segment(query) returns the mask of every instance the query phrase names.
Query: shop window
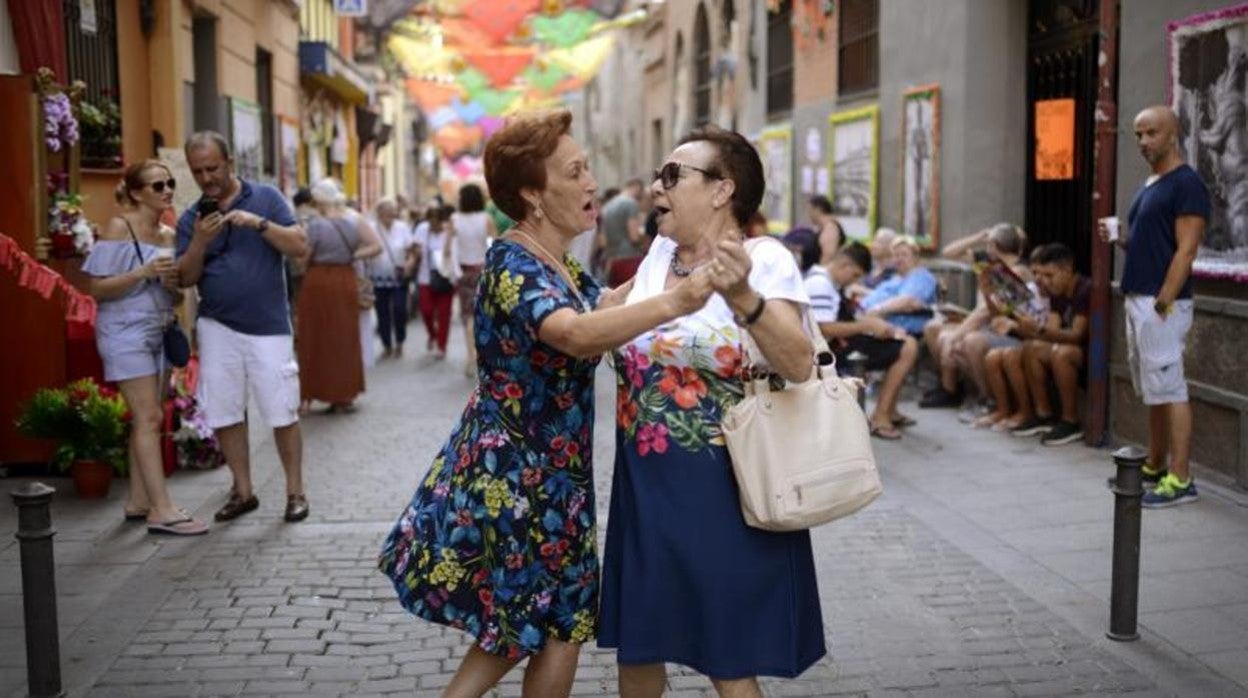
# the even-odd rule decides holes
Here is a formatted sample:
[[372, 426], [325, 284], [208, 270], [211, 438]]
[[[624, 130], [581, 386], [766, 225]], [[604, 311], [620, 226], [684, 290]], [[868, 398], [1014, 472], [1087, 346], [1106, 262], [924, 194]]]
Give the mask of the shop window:
[[217, 90], [217, 49], [216, 38], [217, 18], [207, 15], [193, 17], [192, 28], [194, 91], [194, 131], [211, 130], [222, 132], [227, 121], [224, 115], [225, 109]]
[[711, 68], [711, 44], [709, 32], [709, 24], [704, 4], [699, 4], [696, 15], [693, 38], [694, 82], [693, 90], [694, 122], [696, 128], [711, 122], [712, 73]]
[[768, 12], [767, 19], [767, 53], [766, 98], [767, 112], [769, 119], [784, 116], [792, 110], [794, 86], [794, 49], [791, 25], [792, 17], [792, 0], [782, 0], [775, 9]]
[[877, 89], [879, 81], [879, 5], [878, 0], [843, 0], [839, 4], [840, 22], [838, 36], [838, 93], [843, 96]]
[[63, 0], [63, 13], [69, 76], [70, 81], [81, 80], [87, 86], [79, 111], [82, 167], [90, 168], [117, 168], [122, 166], [121, 120], [115, 0], [97, 0], [93, 3], [83, 3], [78, 0]]
[[275, 178], [275, 149], [274, 136], [275, 118], [273, 110], [273, 95], [272, 54], [261, 48], [257, 48], [256, 57], [257, 100], [260, 106], [261, 114], [261, 147], [262, 171], [267, 177]]

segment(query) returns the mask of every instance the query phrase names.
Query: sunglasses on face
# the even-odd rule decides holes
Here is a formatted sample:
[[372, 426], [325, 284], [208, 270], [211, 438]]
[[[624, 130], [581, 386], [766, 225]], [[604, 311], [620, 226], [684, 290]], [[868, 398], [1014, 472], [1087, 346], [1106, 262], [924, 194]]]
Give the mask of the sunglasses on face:
[[698, 172], [711, 179], [723, 179], [722, 176], [712, 171], [694, 166], [676, 162], [668, 162], [654, 172], [653, 176], [653, 180], [658, 180], [665, 191], [675, 187], [678, 183], [681, 177], [681, 169], [687, 169]]
[[158, 194], [163, 193], [166, 188], [173, 192], [176, 188], [176, 180], [171, 178], [163, 181], [154, 181], [147, 184], [152, 190], [154, 192]]

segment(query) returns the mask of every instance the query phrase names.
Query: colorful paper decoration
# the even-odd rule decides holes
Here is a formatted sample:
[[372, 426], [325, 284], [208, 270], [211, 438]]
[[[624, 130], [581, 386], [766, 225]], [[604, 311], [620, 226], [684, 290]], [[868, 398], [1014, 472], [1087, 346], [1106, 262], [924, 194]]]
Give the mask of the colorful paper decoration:
[[494, 39], [496, 43], [501, 43], [518, 29], [529, 14], [537, 10], [540, 0], [496, 0], [492, 2], [483, 2], [479, 0], [465, 4], [462, 9], [463, 15], [479, 28]]
[[467, 124], [472, 125], [476, 124], [482, 117], [486, 116], [486, 111], [477, 101], [471, 101], [465, 104], [457, 98], [451, 105], [460, 120]]
[[417, 103], [424, 114], [429, 114], [441, 107], [450, 105], [452, 101], [465, 92], [462, 87], [457, 85], [418, 79], [408, 79], [406, 83], [408, 93]]
[[591, 30], [599, 20], [599, 16], [592, 11], [580, 9], [572, 9], [553, 16], [539, 15], [530, 20], [534, 38], [544, 43], [563, 48], [572, 46], [587, 38]]
[[501, 89], [510, 85], [517, 76], [527, 68], [532, 61], [535, 54], [534, 49], [527, 47], [505, 47], [505, 48], [465, 51], [461, 52], [466, 61], [486, 76], [493, 87]]
[[488, 88], [490, 84], [488, 77], [479, 71], [473, 68], [467, 68], [457, 74], [455, 78], [457, 83], [466, 91], [469, 96], [475, 98], [476, 94], [483, 90]]
[[482, 141], [482, 129], [478, 126], [468, 126], [461, 123], [454, 123], [439, 130], [434, 134], [433, 141], [445, 157], [452, 158], [477, 147]]
[[455, 122], [459, 121], [459, 117], [455, 109], [450, 106], [445, 106], [439, 108], [427, 117], [430, 128], [437, 130]]
[[525, 81], [530, 87], [550, 93], [568, 74], [563, 68], [547, 61], [536, 61], [527, 68], [522, 75]]
[[505, 118], [500, 116], [485, 116], [477, 121], [477, 126], [482, 129], [482, 135], [484, 140], [488, 140], [492, 135], [502, 128], [505, 123]]
[[452, 62], [459, 54], [428, 41], [424, 41], [407, 36], [395, 35], [389, 40], [389, 46], [394, 54], [402, 63], [410, 75], [421, 76], [444, 74], [451, 71]]
[[489, 115], [499, 116], [506, 113], [521, 95], [520, 90], [511, 90], [501, 91], [487, 88], [474, 93], [474, 100], [481, 104]]
[[478, 26], [464, 18], [446, 17], [439, 20], [442, 31], [444, 45], [452, 47], [472, 47], [491, 46], [499, 43], [493, 36], [483, 30]]
[[552, 50], [547, 54], [547, 58], [552, 64], [556, 64], [583, 79], [589, 81], [598, 71], [613, 47], [615, 39], [613, 35], [603, 35], [582, 42], [570, 48]]

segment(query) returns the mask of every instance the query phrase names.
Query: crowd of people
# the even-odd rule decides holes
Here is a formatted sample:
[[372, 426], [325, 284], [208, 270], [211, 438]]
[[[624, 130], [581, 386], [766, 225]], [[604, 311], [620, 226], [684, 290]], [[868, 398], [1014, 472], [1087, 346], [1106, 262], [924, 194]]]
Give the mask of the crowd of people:
[[[161, 341], [183, 288], [196, 287], [201, 408], [219, 440], [234, 483], [215, 520], [229, 521], [259, 508], [251, 479], [246, 418], [249, 401], [271, 428], [286, 477], [286, 521], [307, 519], [300, 417], [317, 401], [348, 413], [363, 392], [375, 336], [386, 358], [403, 356], [413, 304], [424, 322], [431, 361], [445, 360], [453, 303], [459, 301], [472, 389], [466, 408], [383, 543], [379, 561], [404, 607], [423, 619], [468, 631], [474, 638], [445, 694], [481, 696], [526, 657], [525, 694], [568, 695], [582, 642], [617, 649], [621, 695], [660, 696], [666, 683], [665, 662], [685, 664], [709, 676], [721, 695], [760, 696], [757, 676], [796, 677], [827, 653], [809, 531], [770, 532], [744, 522], [720, 421], [745, 392], [742, 342], [749, 335], [774, 378], [803, 382], [818, 360], [807, 331], [824, 335], [842, 372], [864, 368], [877, 387], [869, 421], [872, 436], [895, 441], [917, 421], [899, 410], [900, 394], [926, 346], [939, 381], [918, 403], [931, 409], [963, 406], [964, 423], [1058, 446], [1081, 438], [1079, 388], [1087, 358], [1091, 290], [1070, 249], [1056, 242], [1030, 248], [1025, 231], [1003, 222], [947, 246], [942, 255], [968, 261], [977, 275], [977, 304], [968, 310], [941, 303], [941, 285], [912, 238], [880, 228], [868, 243], [847, 240], [826, 198], [809, 200], [811, 225], [772, 239], [758, 213], [766, 183], [757, 151], [743, 135], [711, 126], [686, 135], [651, 177], [601, 194], [565, 111], [514, 116], [486, 145], [484, 161], [490, 199], [478, 185], [464, 185], [454, 208], [437, 200], [416, 216], [403, 201], [382, 201], [368, 216], [353, 209], [336, 181], [321, 181], [289, 202], [273, 187], [236, 176], [228, 143], [216, 132], [195, 133], [184, 148], [202, 197], [166, 227], [175, 181], [166, 165], [150, 160], [129, 167], [116, 195], [123, 211], [107, 225], [84, 267], [100, 305], [97, 340], [108, 380], [117, 382], [134, 415], [130, 449], [135, 471], [124, 513], [157, 534], [200, 535], [209, 529], [172, 503], [159, 465], [159, 408], [166, 365]], [[1197, 498], [1187, 464], [1191, 421], [1182, 371], [1183, 340], [1191, 321], [1189, 268], [1209, 207], [1207, 192], [1176, 152], [1174, 113], [1156, 107], [1135, 119], [1136, 138], [1154, 173], [1131, 208], [1124, 277], [1132, 374], [1151, 412], [1147, 506], [1168, 506]], [[618, 383], [613, 491], [602, 563], [597, 555], [593, 450], [595, 370], [609, 351]]]

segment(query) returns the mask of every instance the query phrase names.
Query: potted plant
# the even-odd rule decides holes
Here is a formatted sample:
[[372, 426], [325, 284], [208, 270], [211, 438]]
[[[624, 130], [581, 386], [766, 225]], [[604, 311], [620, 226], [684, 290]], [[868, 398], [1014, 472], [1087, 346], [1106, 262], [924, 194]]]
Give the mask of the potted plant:
[[57, 469], [70, 471], [76, 492], [80, 498], [99, 498], [107, 496], [113, 473], [124, 475], [127, 468], [126, 448], [129, 428], [130, 414], [124, 399], [112, 389], [100, 386], [90, 378], [82, 378], [63, 388], [41, 388], [23, 407], [16, 422], [17, 430], [28, 437], [55, 440], [58, 444], [51, 464]]

